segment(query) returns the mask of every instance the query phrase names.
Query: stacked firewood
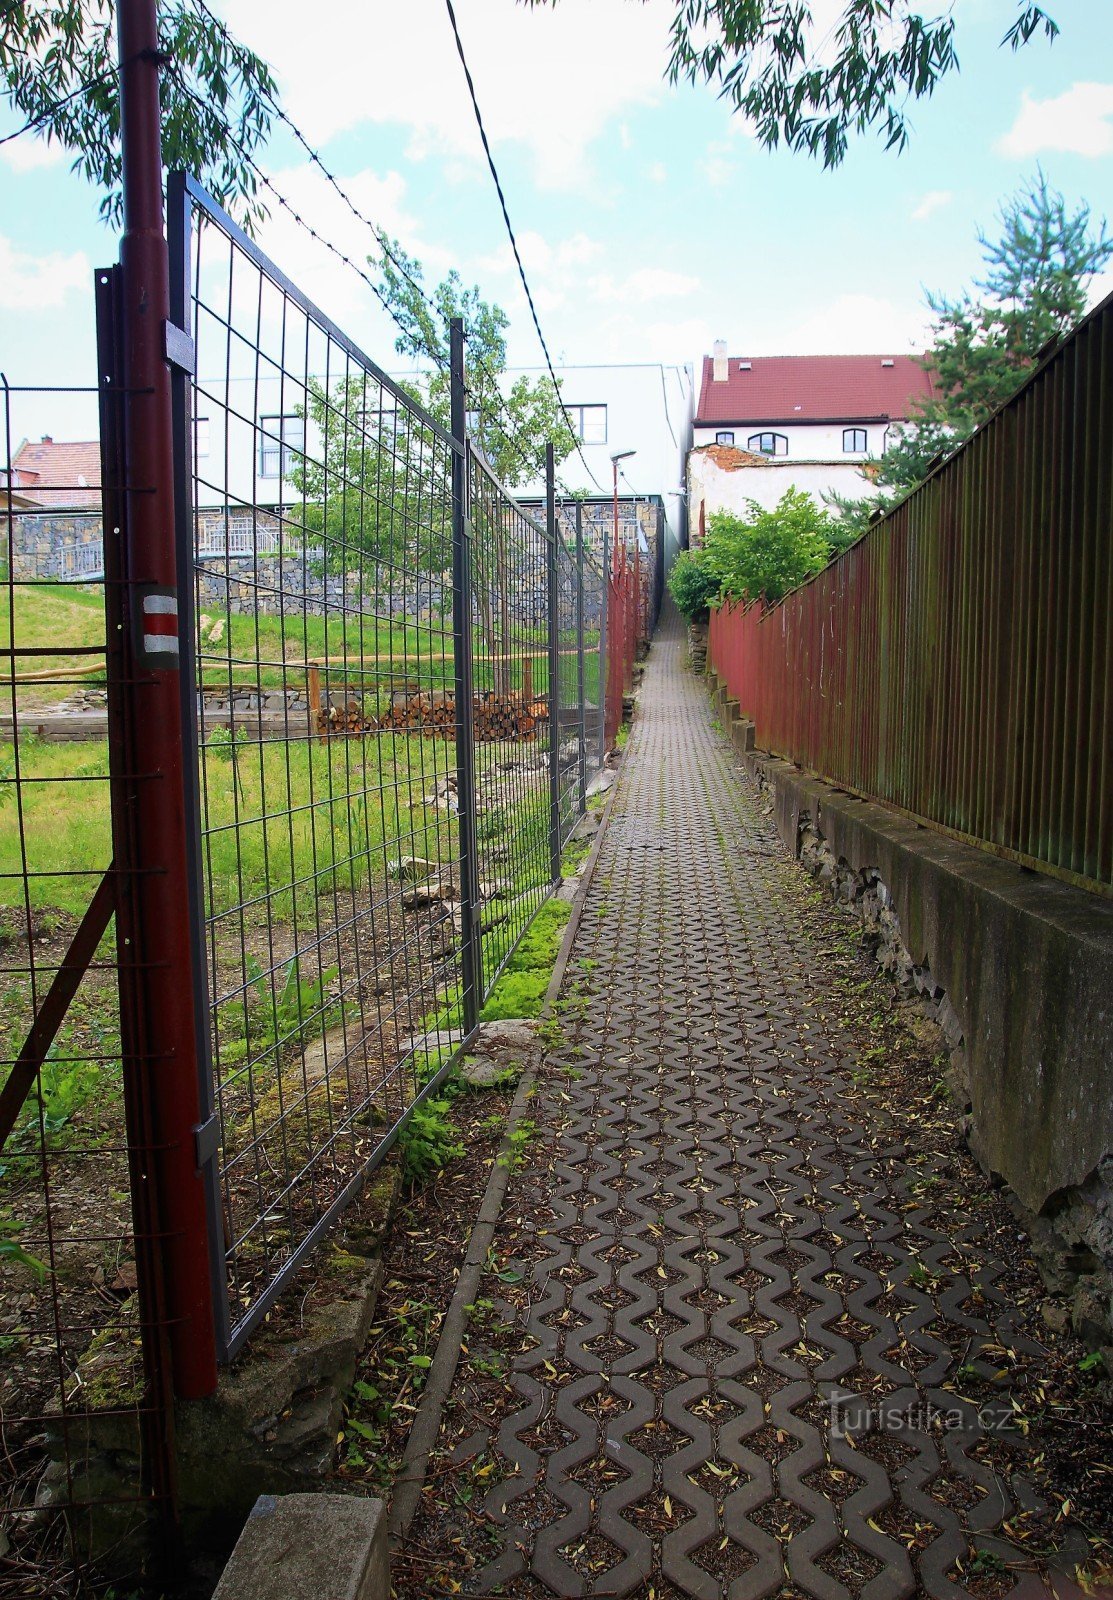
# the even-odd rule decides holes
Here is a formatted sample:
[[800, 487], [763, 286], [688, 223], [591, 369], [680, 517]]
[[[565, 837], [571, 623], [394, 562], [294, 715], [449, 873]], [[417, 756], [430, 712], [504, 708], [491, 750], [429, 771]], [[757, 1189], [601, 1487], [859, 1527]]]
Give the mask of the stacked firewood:
[[[455, 736], [456, 716], [455, 698], [450, 694], [433, 695], [426, 691], [393, 698], [390, 706], [378, 716], [366, 716], [358, 700], [350, 697], [343, 708], [335, 705], [321, 709], [317, 716], [318, 730], [323, 735], [363, 734], [379, 731], [396, 731], [450, 739]], [[545, 699], [511, 692], [486, 691], [474, 696], [473, 711], [476, 742], [512, 741], [531, 742], [548, 729], [548, 707]]]

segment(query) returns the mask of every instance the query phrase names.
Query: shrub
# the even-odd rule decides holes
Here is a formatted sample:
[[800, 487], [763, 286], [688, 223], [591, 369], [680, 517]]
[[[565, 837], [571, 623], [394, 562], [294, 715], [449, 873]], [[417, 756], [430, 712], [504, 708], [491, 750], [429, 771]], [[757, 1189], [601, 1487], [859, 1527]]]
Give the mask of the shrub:
[[749, 600], [761, 597], [772, 603], [825, 565], [841, 540], [833, 518], [802, 491], [790, 487], [775, 508], [768, 510], [753, 501], [749, 502], [745, 518], [722, 512], [713, 513], [709, 520], [704, 556], [707, 567], [718, 577], [722, 598]]
[[708, 565], [703, 551], [683, 551], [678, 556], [672, 567], [667, 580], [670, 593], [682, 615], [689, 623], [707, 620], [710, 606], [719, 599], [720, 579]]

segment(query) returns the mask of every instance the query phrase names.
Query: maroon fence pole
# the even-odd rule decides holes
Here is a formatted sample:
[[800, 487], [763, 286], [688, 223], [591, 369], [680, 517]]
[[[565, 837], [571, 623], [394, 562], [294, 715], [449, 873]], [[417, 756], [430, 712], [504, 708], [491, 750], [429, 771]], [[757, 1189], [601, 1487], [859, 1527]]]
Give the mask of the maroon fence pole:
[[163, 219], [158, 43], [155, 0], [121, 0], [117, 8], [120, 62], [124, 232], [121, 246], [124, 468], [127, 593], [124, 674], [131, 771], [124, 781], [122, 845], [132, 854], [123, 877], [134, 941], [132, 960], [121, 969], [121, 984], [135, 984], [144, 1021], [140, 1069], [150, 1073], [150, 1101], [158, 1154], [155, 1172], [165, 1237], [164, 1256], [174, 1387], [183, 1399], [204, 1396], [216, 1386], [216, 1355], [205, 1198], [197, 1153], [200, 1114], [183, 771], [183, 700], [179, 675], [178, 603], [175, 537], [171, 384], [167, 350], [175, 335], [169, 319], [169, 266]]

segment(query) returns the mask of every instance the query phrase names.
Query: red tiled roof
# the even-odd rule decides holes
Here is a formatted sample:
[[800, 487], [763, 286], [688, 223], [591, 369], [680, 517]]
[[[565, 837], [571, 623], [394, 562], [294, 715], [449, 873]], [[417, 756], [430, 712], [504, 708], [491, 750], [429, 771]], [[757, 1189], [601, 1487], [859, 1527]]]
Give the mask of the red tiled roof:
[[[931, 379], [913, 356], [836, 355], [828, 356], [728, 357], [728, 378], [716, 383], [713, 378], [713, 358], [705, 355], [696, 427], [735, 422], [739, 424], [905, 419], [911, 414], [911, 400], [932, 395]], [[751, 370], [742, 370], [742, 362], [749, 362]]]
[[42, 507], [75, 509], [100, 508], [100, 447], [97, 441], [56, 442], [48, 437], [36, 442], [23, 442], [12, 461], [11, 486], [28, 500]]

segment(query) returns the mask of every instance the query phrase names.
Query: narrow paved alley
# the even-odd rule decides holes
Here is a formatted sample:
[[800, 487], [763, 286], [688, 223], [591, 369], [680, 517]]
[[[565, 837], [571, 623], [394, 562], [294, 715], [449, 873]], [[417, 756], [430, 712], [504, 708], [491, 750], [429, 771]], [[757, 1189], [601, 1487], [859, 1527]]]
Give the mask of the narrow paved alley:
[[684, 667], [682, 629], [672, 613], [655, 642], [611, 813], [564, 982], [560, 1034], [528, 1115], [537, 1133], [512, 1181], [497, 1235], [493, 1296], [479, 1308], [468, 1346], [511, 1347], [504, 1415], [485, 1415], [459, 1376], [445, 1424], [452, 1454], [436, 1470], [479, 1480], [466, 1514], [435, 1527], [424, 1510], [412, 1530], [420, 1548], [457, 1549], [453, 1571], [465, 1594], [542, 1597], [592, 1595], [747, 1600], [783, 1591], [829, 1600], [884, 1600], [920, 1592], [939, 1597], [1044, 1592], [1018, 1572], [1010, 1546], [988, 1537], [1035, 1500], [1022, 1477], [1025, 1439], [992, 1428], [1011, 1413], [1006, 1387], [986, 1412], [959, 1391], [994, 1379], [1034, 1350], [994, 1281], [1001, 1274], [910, 1179], [896, 1134], [879, 1138], [851, 1091], [855, 1044], [809, 1003], [824, 980], [824, 954], [784, 885], [792, 864], [710, 713], [705, 687]]

